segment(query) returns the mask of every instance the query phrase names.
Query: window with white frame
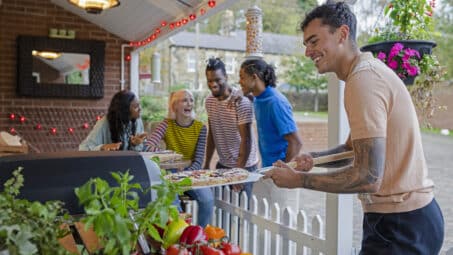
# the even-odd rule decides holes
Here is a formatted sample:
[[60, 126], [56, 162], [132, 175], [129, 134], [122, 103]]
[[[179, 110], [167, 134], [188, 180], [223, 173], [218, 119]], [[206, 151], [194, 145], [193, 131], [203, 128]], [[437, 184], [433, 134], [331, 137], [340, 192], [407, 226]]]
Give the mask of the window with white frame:
[[196, 66], [197, 62], [196, 61], [195, 52], [191, 51], [190, 50], [187, 54], [187, 72], [194, 73], [196, 70]]
[[225, 55], [225, 67], [227, 74], [233, 74], [235, 73], [235, 69], [236, 63], [234, 56], [230, 55], [226, 54], [228, 55]]

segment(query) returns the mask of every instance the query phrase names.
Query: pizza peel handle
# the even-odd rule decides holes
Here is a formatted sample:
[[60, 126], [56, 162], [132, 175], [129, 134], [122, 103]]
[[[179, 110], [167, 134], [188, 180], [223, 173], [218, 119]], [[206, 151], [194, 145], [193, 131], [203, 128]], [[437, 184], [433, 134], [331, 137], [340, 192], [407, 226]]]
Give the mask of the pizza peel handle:
[[352, 158], [354, 157], [354, 151], [348, 151], [344, 152], [335, 154], [328, 155], [315, 158], [313, 158], [313, 165], [318, 165], [332, 162], [345, 159]]
[[[318, 165], [332, 162], [344, 159], [353, 158], [354, 156], [354, 152], [352, 151], [349, 151], [345, 152], [334, 154], [313, 158], [313, 165]], [[265, 172], [274, 168], [273, 166], [269, 166], [267, 167], [261, 168], [256, 171], [256, 172], [260, 174], [264, 174]], [[297, 166], [297, 162], [293, 161], [287, 163], [288, 165], [289, 166], [294, 168]]]

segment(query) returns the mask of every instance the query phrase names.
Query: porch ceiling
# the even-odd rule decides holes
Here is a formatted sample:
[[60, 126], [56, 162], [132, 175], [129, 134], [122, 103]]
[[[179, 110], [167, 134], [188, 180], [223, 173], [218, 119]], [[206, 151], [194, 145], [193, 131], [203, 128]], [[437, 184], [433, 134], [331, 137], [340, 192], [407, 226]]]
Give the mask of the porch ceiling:
[[[140, 41], [145, 39], [154, 33], [155, 29], [160, 27], [161, 22], [166, 20], [167, 24], [178, 21], [184, 18], [188, 18], [190, 14], [196, 14], [198, 22], [199, 21], [225, 9], [239, 0], [215, 0], [216, 4], [214, 8], [207, 7], [208, 0], [122, 0], [120, 6], [106, 10], [99, 14], [90, 14], [79, 8], [71, 4], [66, 0], [50, 0], [55, 4], [95, 24], [127, 41]], [[162, 28], [158, 40], [154, 40], [153, 43], [169, 36], [184, 28], [185, 25], [171, 30], [168, 25]], [[205, 9], [206, 13], [202, 16], [200, 12], [201, 7]], [[192, 20], [188, 25], [193, 22]]]

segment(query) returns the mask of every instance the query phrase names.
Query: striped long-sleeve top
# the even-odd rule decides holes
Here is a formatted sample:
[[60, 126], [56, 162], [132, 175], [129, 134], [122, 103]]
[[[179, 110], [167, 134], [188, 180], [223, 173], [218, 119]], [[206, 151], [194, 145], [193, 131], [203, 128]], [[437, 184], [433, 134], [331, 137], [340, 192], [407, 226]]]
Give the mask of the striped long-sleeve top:
[[181, 126], [177, 124], [175, 120], [167, 119], [160, 123], [145, 144], [147, 151], [156, 151], [160, 150], [159, 145], [161, 140], [164, 140], [167, 149], [183, 155], [183, 159], [192, 161], [192, 164], [184, 170], [194, 170], [201, 169], [204, 159], [207, 130], [206, 126], [201, 121], [195, 120], [188, 126]]

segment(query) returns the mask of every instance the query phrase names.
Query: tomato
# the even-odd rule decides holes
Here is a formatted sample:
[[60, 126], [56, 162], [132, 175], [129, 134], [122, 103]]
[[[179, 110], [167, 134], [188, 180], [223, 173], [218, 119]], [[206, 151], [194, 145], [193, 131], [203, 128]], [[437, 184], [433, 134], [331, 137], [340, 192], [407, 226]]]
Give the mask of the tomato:
[[221, 248], [225, 255], [239, 255], [241, 254], [241, 250], [239, 246], [238, 245], [224, 242], [221, 245], [222, 248]]
[[201, 246], [200, 248], [201, 250], [203, 255], [224, 255], [226, 254], [222, 251], [209, 246]]
[[182, 248], [178, 245], [174, 244], [174, 245], [169, 246], [166, 251], [166, 255], [190, 255], [189, 251], [185, 248]]

